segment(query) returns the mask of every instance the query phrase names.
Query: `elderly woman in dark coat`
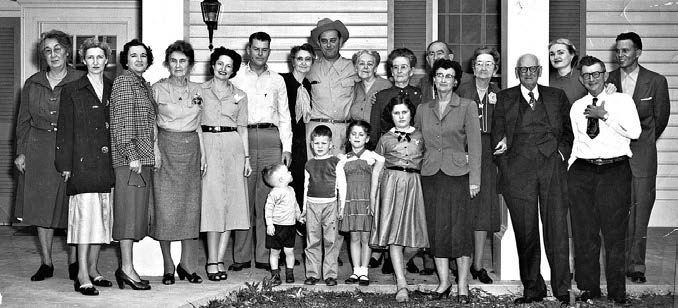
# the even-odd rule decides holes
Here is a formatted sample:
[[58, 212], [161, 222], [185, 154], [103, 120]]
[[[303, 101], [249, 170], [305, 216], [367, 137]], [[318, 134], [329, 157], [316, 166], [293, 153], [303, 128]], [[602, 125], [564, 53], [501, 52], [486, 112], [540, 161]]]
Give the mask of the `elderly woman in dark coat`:
[[[26, 80], [21, 96], [16, 128], [17, 156], [14, 162], [21, 174], [17, 191], [15, 216], [26, 224], [37, 226], [42, 263], [38, 271], [31, 277], [31, 281], [40, 281], [53, 276], [52, 251], [52, 244], [54, 229], [67, 227], [67, 200], [65, 192], [65, 184], [61, 175], [54, 167], [55, 149], [55, 139], [61, 91], [65, 85], [83, 76], [82, 72], [77, 71], [68, 66], [68, 60], [71, 56], [72, 43], [69, 35], [56, 29], [43, 34], [39, 46], [39, 50], [49, 69], [37, 72]], [[77, 263], [75, 263], [75, 247], [70, 250], [69, 264], [69, 276], [72, 280], [77, 274]]]
[[79, 53], [88, 70], [87, 75], [68, 85], [62, 91], [59, 113], [55, 163], [57, 170], [61, 172], [67, 184], [67, 193], [70, 197], [69, 206], [67, 242], [71, 244], [77, 244], [79, 272], [74, 284], [75, 290], [85, 295], [98, 295], [98, 290], [93, 286], [111, 287], [112, 283], [104, 278], [97, 269], [100, 244], [108, 244], [112, 239], [112, 208], [110, 192], [114, 182], [111, 160], [108, 123], [109, 113], [109, 101], [113, 82], [102, 75], [112, 51], [107, 43], [92, 38], [84, 41], [80, 47]]
[[156, 123], [156, 112], [152, 89], [142, 75], [153, 62], [153, 55], [150, 48], [138, 40], [135, 39], [125, 44], [120, 56], [120, 64], [125, 70], [114, 81], [111, 97], [111, 107], [110, 123], [112, 156], [115, 178], [113, 239], [120, 240], [121, 266], [115, 273], [118, 286], [123, 289], [125, 283], [135, 290], [151, 290], [148, 282], [141, 279], [134, 269], [132, 255], [133, 243], [148, 235], [149, 216], [148, 209], [152, 186], [152, 169], [155, 163], [154, 154], [154, 131]]

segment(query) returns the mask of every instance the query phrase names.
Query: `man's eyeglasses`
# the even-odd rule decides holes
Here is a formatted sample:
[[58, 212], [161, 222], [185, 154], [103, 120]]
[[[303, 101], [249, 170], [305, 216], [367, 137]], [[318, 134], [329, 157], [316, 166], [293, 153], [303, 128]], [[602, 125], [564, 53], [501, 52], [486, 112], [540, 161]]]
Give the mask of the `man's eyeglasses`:
[[437, 78], [441, 78], [441, 79], [445, 78], [446, 79], [454, 79], [455, 77], [455, 75], [450, 74], [436, 73], [435, 76]]
[[529, 67], [516, 67], [516, 68], [519, 72], [524, 74], [528, 72], [528, 71], [532, 73], [536, 73], [541, 67], [542, 66], [531, 66]]
[[596, 79], [600, 77], [601, 75], [605, 73], [605, 72], [596, 71], [596, 72], [589, 73], [585, 73], [581, 74], [582, 78], [585, 80], [589, 80], [592, 78]]

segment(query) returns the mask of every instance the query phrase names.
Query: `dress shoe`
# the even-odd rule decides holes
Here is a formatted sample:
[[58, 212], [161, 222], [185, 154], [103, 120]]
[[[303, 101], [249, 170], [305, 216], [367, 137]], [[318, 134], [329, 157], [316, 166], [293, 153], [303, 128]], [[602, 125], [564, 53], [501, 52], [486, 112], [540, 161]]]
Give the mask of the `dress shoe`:
[[337, 282], [335, 278], [330, 278], [332, 277], [325, 279], [325, 282], [327, 286], [336, 286], [337, 284]]
[[221, 265], [225, 268], [224, 262], [217, 262], [217, 267], [218, 271], [219, 279], [223, 281], [223, 280], [227, 280], [228, 276], [226, 271], [224, 270], [219, 270], [219, 265]]
[[308, 277], [304, 282], [305, 285], [315, 285], [318, 281], [319, 283], [320, 279], [313, 277]]
[[231, 271], [240, 271], [246, 268], [251, 268], [251, 261], [246, 261], [248, 262], [241, 262], [243, 263], [235, 262], [228, 267], [228, 270]]
[[176, 269], [176, 271], [178, 275], [180, 280], [182, 280], [186, 279], [191, 283], [202, 283], [202, 278], [194, 272], [191, 274], [186, 270], [184, 268], [181, 263], [179, 263]]
[[345, 284], [353, 284], [357, 283], [359, 279], [358, 275], [354, 274], [352, 274], [345, 280]]
[[416, 265], [412, 259], [411, 259], [407, 262], [406, 267], [407, 271], [410, 273], [419, 273], [419, 269]]
[[49, 266], [42, 264], [39, 268], [37, 272], [32, 276], [30, 277], [31, 281], [41, 281], [47, 278], [49, 278], [53, 276], [54, 269], [53, 265]]
[[619, 297], [614, 297], [610, 299], [615, 303], [615, 304], [620, 305], [623, 307], [629, 307], [632, 305], [632, 301], [627, 297], [626, 296], [623, 296]]
[[358, 282], [359, 286], [369, 286], [370, 282], [369, 277], [365, 275], [361, 275], [360, 277], [359, 275]]
[[642, 272], [633, 272], [630, 274], [631, 280], [632, 282], [637, 283], [646, 283], [646, 278], [644, 273]]
[[102, 276], [100, 276], [94, 277], [90, 276], [90, 280], [91, 280], [93, 285], [95, 286], [104, 287], [111, 287], [113, 286], [112, 282], [106, 279]]
[[151, 286], [140, 281], [138, 282], [134, 280], [125, 273], [119, 268], [115, 273], [116, 281], [120, 289], [124, 289], [124, 285], [126, 284], [132, 288], [134, 290], [150, 290]]
[[592, 291], [584, 290], [576, 299], [577, 301], [581, 301], [586, 302], [586, 301], [596, 299], [601, 297], [601, 293], [600, 290], [596, 291]]
[[269, 271], [271, 270], [270, 265], [269, 263], [259, 262], [255, 262], [255, 268], [259, 269], [263, 269], [267, 271]]
[[434, 291], [428, 294], [428, 295], [429, 300], [440, 300], [444, 298], [449, 298], [449, 295], [451, 291], [451, 289], [453, 285], [449, 285], [443, 292], [440, 292]]
[[534, 302], [539, 302], [543, 301], [543, 297], [520, 297], [514, 300], [514, 304], [518, 305], [519, 304], [528, 304]]
[[435, 269], [431, 268], [424, 268], [418, 273], [421, 275], [426, 276], [433, 275], [435, 273]]
[[559, 302], [560, 303], [560, 307], [568, 307], [570, 304], [570, 299], [569, 294], [565, 294], [567, 295], [555, 296], [555, 297]]
[[74, 280], [78, 279], [77, 277], [79, 270], [78, 264], [76, 261], [75, 263], [71, 263], [68, 267], [69, 277], [70, 280]]
[[295, 281], [294, 274], [294, 270], [290, 268], [287, 268], [285, 272], [285, 282], [288, 283], [294, 283]]
[[274, 269], [276, 270], [271, 270], [271, 286], [274, 286], [272, 287], [278, 286], [282, 284], [282, 281], [280, 277], [280, 269]]
[[94, 284], [89, 284], [81, 285], [79, 281], [78, 281], [76, 276], [76, 280], [74, 282], [74, 288], [76, 292], [80, 292], [82, 295], [93, 296], [99, 295], [99, 291], [92, 285]]
[[175, 284], [175, 274], [173, 273], [165, 273], [163, 276], [162, 280], [162, 284], [167, 285], [171, 285]]
[[476, 279], [485, 284], [491, 284], [494, 282], [493, 281], [489, 276], [487, 272], [483, 267], [479, 270], [475, 270], [473, 266], [470, 267], [470, 272], [472, 276], [472, 277], [475, 281]]
[[[221, 280], [220, 276], [221, 272], [218, 271], [218, 263], [207, 263], [205, 266], [205, 270], [207, 275], [207, 279], [211, 281], [219, 281]], [[217, 271], [215, 272], [209, 272], [208, 268], [211, 266], [217, 266]]]
[[383, 258], [383, 255], [382, 255], [378, 258], [380, 259], [376, 259], [372, 257], [371, 257], [369, 262], [368, 265], [369, 268], [376, 268], [380, 266]]

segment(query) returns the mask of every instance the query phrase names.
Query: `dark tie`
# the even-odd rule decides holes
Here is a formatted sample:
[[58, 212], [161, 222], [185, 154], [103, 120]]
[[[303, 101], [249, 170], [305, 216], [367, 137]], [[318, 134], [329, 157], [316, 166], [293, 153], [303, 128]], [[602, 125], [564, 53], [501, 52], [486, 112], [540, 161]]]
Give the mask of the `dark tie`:
[[534, 94], [531, 90], [528, 94], [530, 98], [529, 104], [532, 110], [536, 109], [535, 108], [536, 101], [534, 97]]
[[[588, 118], [587, 121], [587, 135], [592, 139], [594, 139], [599, 133], [599, 122], [597, 118]], [[598, 100], [595, 96], [593, 99], [593, 106], [596, 106], [596, 104]]]

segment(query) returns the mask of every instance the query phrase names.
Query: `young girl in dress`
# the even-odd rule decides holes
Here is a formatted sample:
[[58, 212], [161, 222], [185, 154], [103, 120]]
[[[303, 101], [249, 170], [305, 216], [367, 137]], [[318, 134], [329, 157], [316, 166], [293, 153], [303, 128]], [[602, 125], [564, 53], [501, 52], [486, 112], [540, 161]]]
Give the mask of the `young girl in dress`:
[[368, 265], [371, 253], [369, 245], [370, 232], [372, 227], [374, 207], [376, 199], [379, 172], [382, 168], [384, 163], [384, 157], [365, 148], [370, 139], [370, 124], [362, 120], [355, 120], [350, 123], [347, 129], [347, 139], [345, 147], [347, 151], [347, 155], [341, 155], [340, 159], [345, 160], [344, 169], [347, 181], [347, 196], [343, 219], [340, 223], [340, 231], [350, 233], [350, 245], [351, 259], [354, 266], [353, 273], [345, 281], [346, 285], [358, 282], [360, 286], [369, 286]]
[[412, 252], [416, 253], [416, 249], [429, 247], [429, 241], [427, 233], [426, 220], [420, 175], [420, 171], [424, 150], [423, 134], [412, 126], [415, 110], [414, 106], [407, 96], [397, 96], [390, 100], [383, 114], [384, 118], [389, 117], [395, 126], [381, 137], [376, 147], [375, 152], [385, 157], [384, 169], [379, 184], [378, 200], [379, 204], [375, 207], [374, 220], [370, 242], [371, 246], [384, 247], [388, 245], [397, 285], [396, 300], [400, 302], [409, 301], [407, 283], [404, 275], [403, 254], [405, 248], [409, 248], [408, 253]]

